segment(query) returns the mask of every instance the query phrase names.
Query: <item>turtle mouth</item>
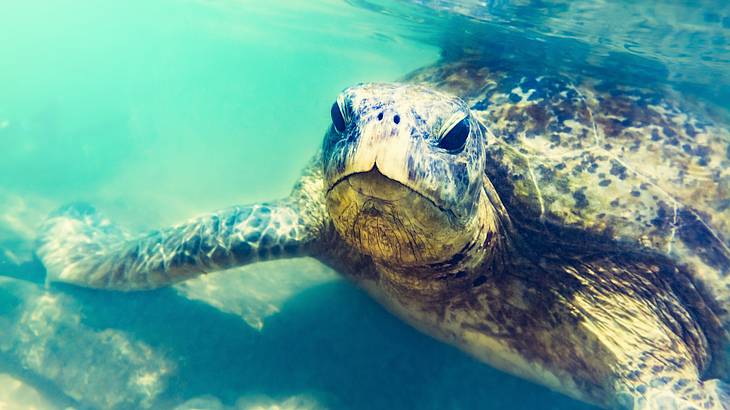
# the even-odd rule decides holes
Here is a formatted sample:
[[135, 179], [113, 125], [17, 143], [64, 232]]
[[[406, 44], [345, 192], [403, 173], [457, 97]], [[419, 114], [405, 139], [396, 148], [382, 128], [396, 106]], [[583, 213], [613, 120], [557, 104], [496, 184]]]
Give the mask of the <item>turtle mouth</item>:
[[435, 208], [442, 212], [450, 219], [455, 219], [456, 215], [449, 209], [442, 207], [431, 197], [401, 182], [388, 177], [381, 172], [375, 164], [370, 171], [356, 172], [342, 176], [331, 185], [326, 192], [327, 196], [342, 185], [345, 184], [356, 193], [362, 196], [373, 200], [394, 203], [404, 200], [415, 195], [421, 199], [426, 201]]
[[[402, 183], [385, 176], [376, 167], [369, 171], [350, 174], [340, 179], [328, 189], [326, 198], [327, 208], [335, 227], [345, 241], [354, 247], [382, 262], [395, 266], [418, 266], [442, 260], [445, 256], [455, 254], [463, 245], [463, 225], [455, 218], [453, 213], [437, 205], [435, 201]], [[432, 239], [439, 238], [438, 242]]]

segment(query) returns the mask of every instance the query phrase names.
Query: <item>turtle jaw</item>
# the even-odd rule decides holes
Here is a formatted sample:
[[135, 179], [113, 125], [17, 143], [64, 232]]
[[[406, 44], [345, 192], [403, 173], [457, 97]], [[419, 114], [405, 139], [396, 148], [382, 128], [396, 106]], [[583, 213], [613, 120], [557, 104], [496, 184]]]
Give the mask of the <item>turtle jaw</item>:
[[333, 183], [327, 192], [327, 208], [337, 230], [347, 243], [383, 264], [395, 267], [410, 267], [427, 265], [449, 259], [463, 248], [470, 238], [465, 233], [465, 227], [451, 211], [438, 206], [435, 201], [407, 186], [382, 174], [376, 166], [369, 171], [350, 174]]

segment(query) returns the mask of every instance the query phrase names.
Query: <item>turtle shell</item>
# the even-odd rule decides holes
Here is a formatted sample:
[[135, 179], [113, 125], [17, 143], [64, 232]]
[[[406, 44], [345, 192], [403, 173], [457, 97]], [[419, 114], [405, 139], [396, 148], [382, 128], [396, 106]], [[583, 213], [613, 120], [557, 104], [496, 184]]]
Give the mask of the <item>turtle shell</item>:
[[552, 246], [587, 246], [592, 242], [630, 247], [669, 256], [680, 266], [690, 271], [696, 285], [703, 290], [726, 328], [730, 320], [730, 131], [711, 115], [707, 107], [691, 102], [670, 90], [649, 90], [590, 79], [492, 69], [468, 62], [435, 65], [415, 73], [409, 80], [425, 82], [463, 97], [488, 130], [488, 156], [487, 173], [518, 229], [535, 229], [554, 234], [549, 240]]

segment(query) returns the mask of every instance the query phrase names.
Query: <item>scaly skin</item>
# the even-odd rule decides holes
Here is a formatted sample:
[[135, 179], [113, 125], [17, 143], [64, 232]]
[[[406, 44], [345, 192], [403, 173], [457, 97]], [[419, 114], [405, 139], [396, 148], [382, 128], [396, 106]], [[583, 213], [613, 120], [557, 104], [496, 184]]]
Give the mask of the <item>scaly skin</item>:
[[[468, 101], [473, 113], [487, 126], [490, 136], [487, 146], [487, 173], [516, 224], [567, 246], [577, 241], [579, 249], [584, 241], [581, 235], [566, 234], [564, 227], [608, 239], [608, 248], [621, 245], [631, 249], [641, 247], [666, 256], [688, 267], [694, 279], [714, 304], [713, 308], [726, 327], [730, 327], [730, 159], [730, 129], [713, 119], [702, 106], [682, 99], [670, 90], [653, 90], [623, 86], [591, 79], [523, 70], [492, 69], [476, 61], [464, 60], [427, 67], [410, 76], [411, 81], [426, 82], [436, 88], [462, 96]], [[559, 235], [549, 232], [553, 225]]]
[[169, 228], [154, 231], [136, 237], [105, 220], [90, 205], [74, 204], [57, 210], [42, 226], [36, 253], [46, 266], [48, 280], [72, 283], [89, 287], [127, 291], [159, 288], [206, 273], [271, 259], [294, 257], [311, 253], [311, 248], [322, 236], [321, 230], [326, 216], [321, 198], [321, 169], [316, 162], [308, 167], [289, 197], [275, 202], [233, 207], [209, 214]]
[[[453, 345], [498, 368], [548, 386], [576, 398], [609, 408], [688, 408], [727, 409], [726, 386], [720, 380], [705, 381], [704, 375], [718, 359], [724, 330], [707, 298], [694, 286], [694, 274], [668, 256], [639, 249], [629, 251], [604, 235], [585, 229], [577, 242], [575, 228], [532, 229], [526, 219], [512, 218], [512, 208], [502, 203], [501, 196], [512, 199], [504, 186], [490, 182], [488, 132], [462, 100], [423, 86], [392, 84], [364, 84], [344, 90], [332, 112], [335, 123], [326, 134], [321, 154], [305, 172], [289, 198], [275, 203], [237, 207], [135, 239], [94, 214], [71, 206], [52, 216], [43, 227], [38, 253], [49, 271], [49, 278], [85, 286], [129, 290], [159, 287], [203, 273], [271, 258], [305, 255], [316, 257], [351, 279], [399, 317], [428, 334]], [[574, 240], [553, 241], [565, 236]]]

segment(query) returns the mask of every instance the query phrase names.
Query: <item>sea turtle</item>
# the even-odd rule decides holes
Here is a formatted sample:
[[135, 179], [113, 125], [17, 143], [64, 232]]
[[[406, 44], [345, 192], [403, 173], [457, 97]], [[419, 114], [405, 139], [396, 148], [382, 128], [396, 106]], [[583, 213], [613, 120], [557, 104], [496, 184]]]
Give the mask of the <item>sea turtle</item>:
[[478, 60], [463, 59], [422, 68], [399, 83], [365, 83], [346, 88], [335, 100], [322, 146], [287, 199], [231, 208], [136, 237], [101, 217], [91, 206], [75, 204], [53, 213], [42, 227], [37, 253], [47, 269], [49, 279], [102, 289], [141, 290], [162, 287], [205, 273], [270, 259], [309, 255], [336, 269], [409, 324], [498, 368], [602, 407], [644, 409], [667, 408], [728, 409], [728, 330], [730, 326], [730, 236], [730, 132], [709, 116], [707, 108], [687, 101], [669, 90], [653, 91], [585, 78], [485, 66]]

